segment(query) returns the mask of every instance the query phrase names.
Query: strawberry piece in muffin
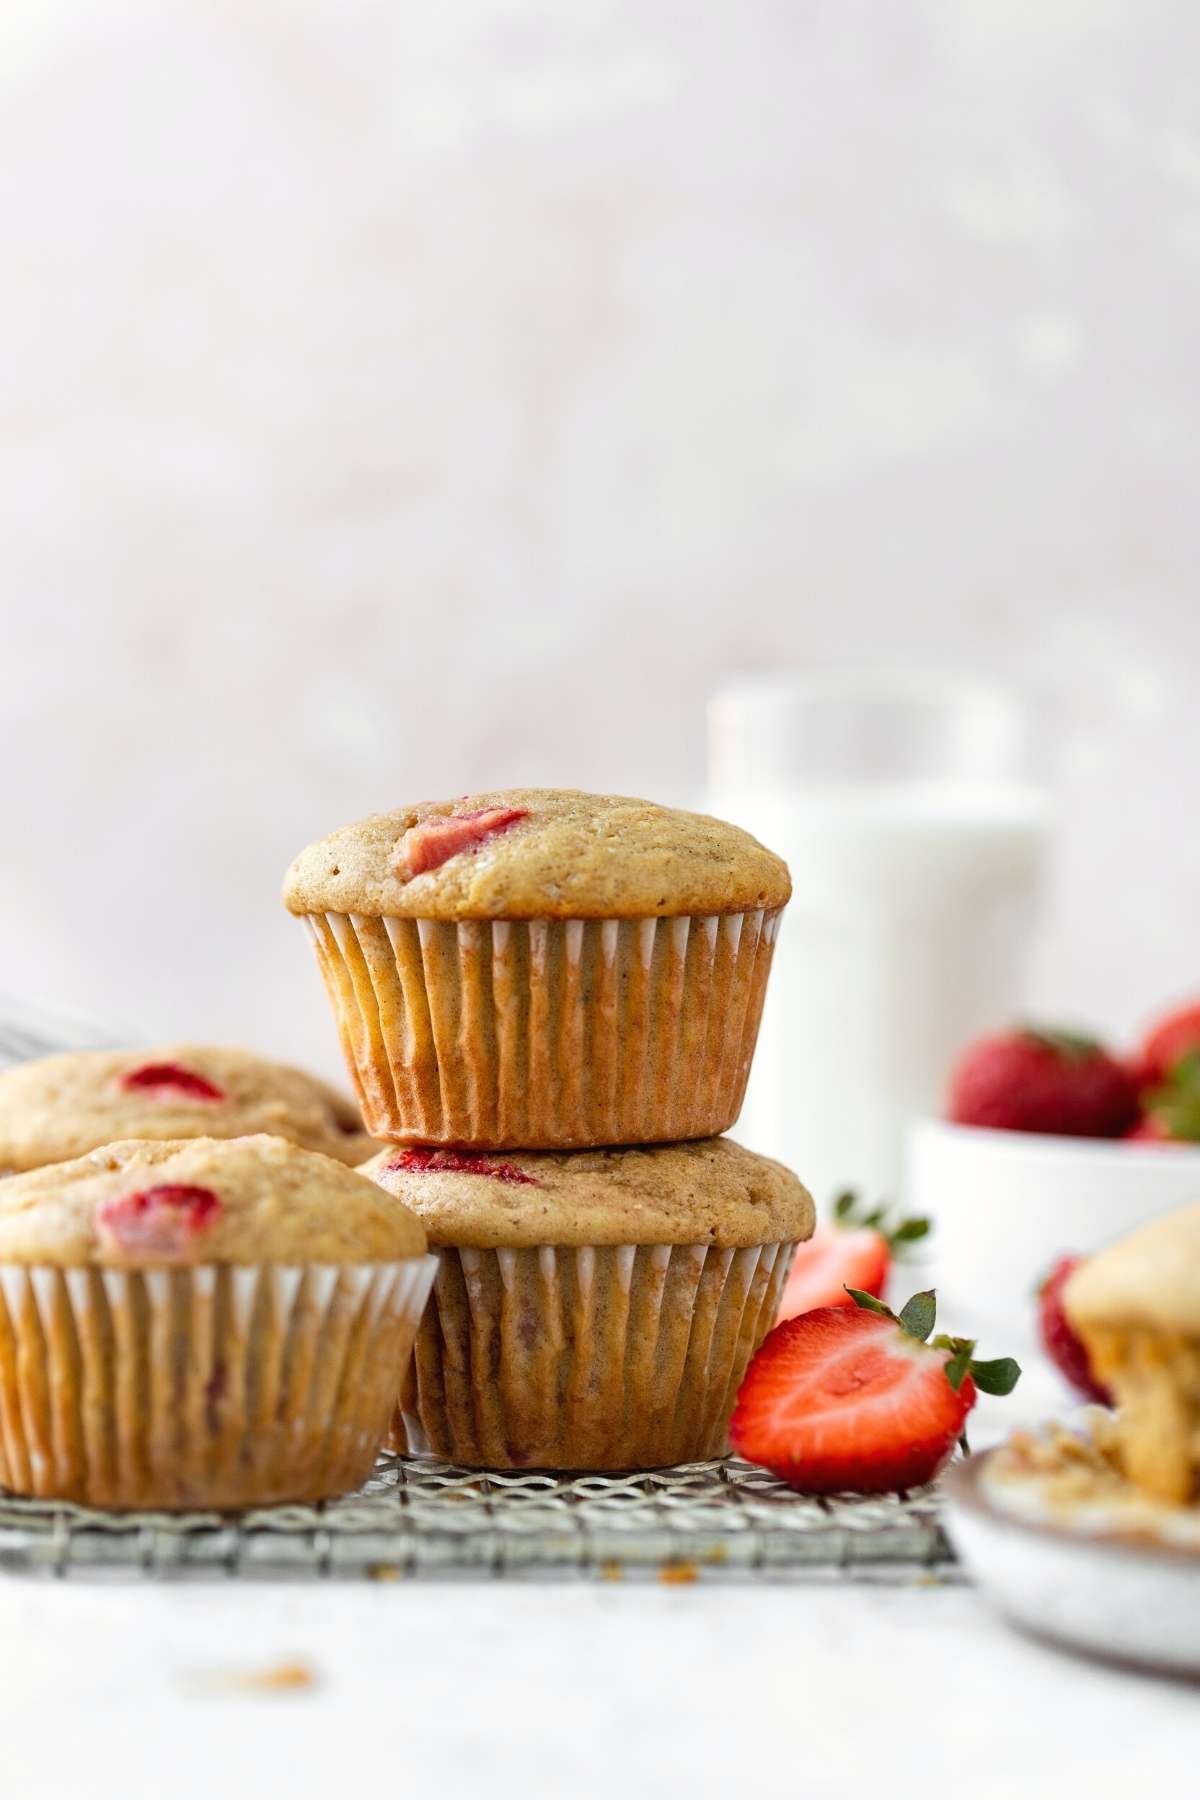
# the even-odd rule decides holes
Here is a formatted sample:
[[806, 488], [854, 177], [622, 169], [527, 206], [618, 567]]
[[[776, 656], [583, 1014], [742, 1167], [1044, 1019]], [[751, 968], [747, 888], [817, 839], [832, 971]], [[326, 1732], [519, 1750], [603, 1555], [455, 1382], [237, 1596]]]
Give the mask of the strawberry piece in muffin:
[[121, 1076], [120, 1085], [126, 1091], [156, 1093], [208, 1102], [218, 1102], [227, 1098], [223, 1090], [204, 1076], [175, 1063], [159, 1062], [144, 1065]]
[[109, 1199], [99, 1207], [96, 1217], [100, 1239], [123, 1254], [176, 1260], [189, 1255], [194, 1240], [214, 1224], [224, 1209], [216, 1193], [206, 1187], [181, 1184], [164, 1184]]
[[464, 850], [474, 850], [528, 816], [527, 810], [519, 808], [488, 808], [455, 815], [434, 816], [410, 827], [402, 836], [394, 871], [407, 880], [436, 868]]
[[485, 1176], [515, 1185], [540, 1185], [533, 1177], [508, 1162], [492, 1162], [484, 1154], [462, 1151], [421, 1148], [402, 1150], [389, 1160], [386, 1166], [391, 1170], [422, 1173], [427, 1171], [465, 1173]]

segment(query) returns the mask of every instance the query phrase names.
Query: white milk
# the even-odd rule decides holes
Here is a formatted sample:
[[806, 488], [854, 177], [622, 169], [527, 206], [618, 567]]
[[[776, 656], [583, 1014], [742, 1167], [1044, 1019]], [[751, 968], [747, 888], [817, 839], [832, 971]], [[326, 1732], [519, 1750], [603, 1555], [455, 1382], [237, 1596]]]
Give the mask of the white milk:
[[784, 916], [746, 1108], [735, 1132], [743, 1142], [794, 1167], [823, 1204], [835, 1188], [850, 1184], [879, 1199], [897, 1193], [904, 1128], [915, 1114], [941, 1110], [950, 1063], [967, 1041], [1020, 1015], [1034, 902], [1049, 821], [1044, 793], [1015, 783], [911, 782], [799, 786], [787, 794], [713, 788], [709, 808], [748, 829], [790, 864], [795, 893]]

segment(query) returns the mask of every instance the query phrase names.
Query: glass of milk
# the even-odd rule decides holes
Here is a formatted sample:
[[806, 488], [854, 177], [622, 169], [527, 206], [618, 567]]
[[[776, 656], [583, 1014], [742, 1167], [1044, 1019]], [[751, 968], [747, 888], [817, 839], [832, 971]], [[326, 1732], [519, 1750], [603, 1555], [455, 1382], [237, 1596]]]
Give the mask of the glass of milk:
[[739, 1138], [797, 1169], [821, 1203], [843, 1185], [881, 1199], [898, 1193], [905, 1128], [915, 1114], [941, 1110], [950, 1064], [970, 1037], [1019, 1017], [1025, 994], [1026, 964], [1048, 831], [1048, 795], [1032, 773], [1036, 758], [1030, 716], [1018, 699], [984, 682], [938, 675], [850, 672], [747, 676], [720, 688], [709, 705], [710, 810], [745, 827], [788, 861], [795, 891], [782, 923], [764, 1020]]

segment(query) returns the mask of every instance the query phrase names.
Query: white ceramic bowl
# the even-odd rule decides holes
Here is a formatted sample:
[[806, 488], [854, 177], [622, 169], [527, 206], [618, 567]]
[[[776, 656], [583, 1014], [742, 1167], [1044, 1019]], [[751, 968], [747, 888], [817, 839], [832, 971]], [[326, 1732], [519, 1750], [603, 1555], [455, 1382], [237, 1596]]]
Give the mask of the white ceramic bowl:
[[1157, 1215], [1200, 1198], [1200, 1148], [1003, 1132], [924, 1119], [910, 1128], [906, 1157], [905, 1200], [908, 1209], [928, 1214], [934, 1223], [927, 1254], [929, 1282], [938, 1287], [941, 1312], [948, 1325], [995, 1326], [1026, 1340], [1033, 1336], [1035, 1286], [1062, 1254], [1091, 1252]]
[[988, 1494], [983, 1479], [991, 1451], [951, 1465], [942, 1478], [944, 1524], [958, 1556], [990, 1601], [1010, 1620], [1057, 1643], [1098, 1656], [1174, 1673], [1200, 1674], [1200, 1553], [1163, 1543], [1089, 1534], [1060, 1525], [1035, 1523], [1000, 1509]]

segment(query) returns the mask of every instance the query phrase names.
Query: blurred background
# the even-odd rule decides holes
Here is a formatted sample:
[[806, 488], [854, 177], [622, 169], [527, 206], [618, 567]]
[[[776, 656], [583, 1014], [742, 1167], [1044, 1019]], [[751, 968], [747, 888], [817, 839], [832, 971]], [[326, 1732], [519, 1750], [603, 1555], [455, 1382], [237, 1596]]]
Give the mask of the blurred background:
[[175, 0], [174, 5], [8, 0], [0, 16], [0, 472], [3, 787], [0, 986], [119, 1020], [150, 1036], [240, 1039], [334, 1071], [337, 1047], [306, 944], [277, 901], [284, 866], [305, 842], [368, 810], [510, 783], [574, 784], [688, 803], [705, 795], [705, 698], [736, 671], [874, 665], [957, 670], [1003, 680], [1053, 724], [1058, 825], [1030, 995], [1041, 1010], [1126, 1030], [1190, 980], [1200, 895], [1196, 431], [1200, 400], [1200, 12], [1151, 0], [752, 0], [710, 8], [664, 0], [446, 0], [422, 9], [365, 0]]

